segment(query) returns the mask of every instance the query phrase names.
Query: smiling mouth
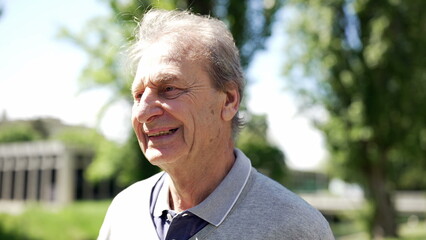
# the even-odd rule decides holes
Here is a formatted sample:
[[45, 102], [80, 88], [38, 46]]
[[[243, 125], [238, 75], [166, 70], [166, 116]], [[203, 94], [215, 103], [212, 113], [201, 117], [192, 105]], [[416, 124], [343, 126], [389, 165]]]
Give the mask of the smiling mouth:
[[149, 137], [156, 137], [170, 135], [174, 133], [179, 129], [177, 128], [173, 129], [171, 129], [167, 131], [161, 131], [156, 133], [148, 134], [146, 135]]

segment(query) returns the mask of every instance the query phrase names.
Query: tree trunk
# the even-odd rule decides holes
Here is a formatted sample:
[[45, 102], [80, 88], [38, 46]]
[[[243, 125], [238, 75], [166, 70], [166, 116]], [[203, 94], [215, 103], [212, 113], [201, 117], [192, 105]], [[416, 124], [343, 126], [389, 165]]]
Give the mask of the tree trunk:
[[374, 164], [371, 169], [369, 181], [370, 194], [370, 198], [373, 203], [372, 222], [371, 233], [374, 238], [391, 237], [397, 237], [396, 214], [395, 208], [393, 202], [392, 196], [392, 192], [386, 182], [386, 165], [387, 161], [386, 154], [383, 154], [377, 164]]

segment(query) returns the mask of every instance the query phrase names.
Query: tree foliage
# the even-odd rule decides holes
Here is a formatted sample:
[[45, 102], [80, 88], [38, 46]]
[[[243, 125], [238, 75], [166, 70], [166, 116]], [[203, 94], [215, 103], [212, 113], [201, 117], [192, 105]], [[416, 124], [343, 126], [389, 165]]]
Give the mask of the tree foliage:
[[40, 140], [41, 138], [41, 134], [34, 129], [31, 125], [27, 124], [20, 124], [14, 125], [8, 124], [7, 126], [5, 125], [0, 125], [0, 143], [20, 142], [33, 141]]
[[[105, 179], [110, 179], [115, 172], [115, 168], [118, 164], [119, 158], [118, 152], [121, 147], [114, 142], [107, 139], [95, 129], [76, 127], [68, 127], [53, 136], [48, 137], [51, 140], [57, 140], [62, 142], [68, 146], [86, 150], [93, 155], [93, 162], [97, 164], [96, 169], [92, 169], [94, 164], [90, 165], [88, 169], [84, 174], [89, 180], [95, 183]], [[103, 164], [104, 162], [98, 160], [106, 158], [111, 159], [114, 164]], [[117, 179], [117, 184], [124, 185], [122, 179]]]
[[[112, 104], [123, 99], [131, 105], [132, 101], [130, 91], [130, 86], [133, 72], [126, 65], [124, 52], [132, 41], [135, 29], [139, 18], [150, 8], [170, 9], [189, 9], [196, 13], [218, 17], [227, 23], [236, 41], [237, 47], [239, 47], [243, 66], [247, 66], [255, 51], [263, 47], [264, 39], [270, 35], [270, 29], [275, 13], [279, 7], [279, 1], [266, 1], [256, 0], [250, 1], [228, 0], [208, 0], [204, 1], [182, 0], [169, 0], [165, 1], [149, 0], [129, 0], [125, 1], [113, 0], [106, 0], [102, 2], [108, 7], [109, 11], [108, 15], [95, 17], [79, 32], [72, 32], [66, 28], [62, 29], [60, 35], [77, 45], [89, 55], [89, 60], [81, 75], [80, 81], [82, 91], [99, 87], [109, 89], [112, 97], [100, 110], [99, 119], [101, 119], [106, 109]], [[120, 178], [124, 183], [130, 183], [147, 177], [158, 171], [158, 168], [151, 166], [140, 151], [140, 150], [133, 132], [129, 140], [109, 157], [96, 159], [89, 170], [91, 178], [98, 179], [114, 174]]]
[[58, 132], [67, 127], [58, 120], [49, 118], [43, 118], [24, 120], [9, 121], [5, 111], [1, 120], [0, 121], [0, 143], [19, 142], [25, 142], [43, 140], [47, 140], [54, 137]]
[[[78, 126], [71, 126], [63, 124], [58, 119], [43, 118], [28, 120], [9, 121], [5, 118], [0, 123], [0, 143], [24, 142], [41, 141], [60, 141], [68, 146], [86, 150], [93, 155], [94, 161], [97, 164], [96, 167], [90, 167], [87, 176], [91, 181], [96, 182], [110, 178], [116, 171], [115, 167], [119, 165], [121, 155], [117, 154], [120, 148], [116, 143], [107, 139], [95, 129]], [[111, 159], [112, 164], [105, 164], [98, 159]], [[123, 185], [127, 183], [126, 179], [119, 178], [117, 183]]]
[[249, 114], [250, 119], [238, 137], [237, 147], [243, 151], [250, 159], [254, 167], [264, 174], [282, 183], [288, 178], [288, 170], [285, 161], [285, 157], [282, 151], [271, 143], [270, 142], [267, 137], [267, 123], [265, 115], [257, 115]]
[[304, 103], [322, 106], [328, 113], [328, 120], [317, 122], [318, 127], [325, 135], [331, 157], [331, 173], [348, 181], [355, 182], [362, 186], [373, 208], [370, 218], [372, 234], [391, 236], [397, 235], [392, 195], [395, 190], [403, 188], [426, 189], [426, 182], [423, 176], [426, 171], [426, 108], [422, 107], [426, 102], [426, 60], [426, 16], [423, 12], [426, 2], [419, 0], [404, 1], [400, 0], [356, 0], [348, 1], [338, 0], [316, 1], [289, 0], [287, 6], [293, 17], [289, 29], [289, 35], [294, 45], [289, 51], [289, 63], [286, 68], [288, 74], [293, 76], [292, 86], [303, 96]]

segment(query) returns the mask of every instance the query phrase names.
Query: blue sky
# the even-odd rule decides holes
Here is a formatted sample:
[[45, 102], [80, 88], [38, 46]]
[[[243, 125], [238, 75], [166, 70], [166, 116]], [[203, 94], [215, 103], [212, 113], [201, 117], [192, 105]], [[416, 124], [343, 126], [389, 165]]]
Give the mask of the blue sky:
[[[78, 79], [81, 69], [87, 61], [86, 54], [68, 42], [58, 38], [57, 33], [62, 25], [77, 31], [92, 17], [107, 14], [108, 10], [103, 6], [102, 1], [92, 0], [59, 1], [51, 0], [6, 0], [3, 4], [5, 9], [0, 21], [0, 112], [5, 111], [10, 119], [45, 117], [56, 117], [69, 124], [81, 124], [95, 127], [98, 110], [106, 101], [110, 93], [105, 91], [97, 90], [79, 93], [78, 88]], [[249, 109], [256, 113], [267, 113], [269, 123], [269, 136], [287, 155], [289, 167], [299, 169], [310, 169], [317, 168], [324, 158], [325, 154], [320, 134], [312, 128], [305, 116], [297, 115], [297, 108], [292, 98], [284, 89], [285, 78], [281, 74], [283, 63], [285, 36], [282, 30], [282, 20], [275, 25], [273, 35], [266, 43], [267, 48], [257, 53], [246, 75], [252, 82], [247, 89]], [[130, 126], [130, 110], [125, 104], [117, 103], [107, 113], [99, 126], [106, 136], [119, 140], [125, 137]]]

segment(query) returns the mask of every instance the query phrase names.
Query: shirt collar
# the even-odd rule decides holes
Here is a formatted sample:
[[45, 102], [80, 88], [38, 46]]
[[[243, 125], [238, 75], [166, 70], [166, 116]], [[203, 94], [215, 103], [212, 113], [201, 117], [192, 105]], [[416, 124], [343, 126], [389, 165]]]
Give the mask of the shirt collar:
[[[251, 161], [238, 149], [234, 149], [234, 153], [236, 157], [235, 163], [227, 175], [218, 186], [206, 199], [196, 206], [187, 210], [213, 225], [218, 226], [222, 223], [238, 199], [247, 182], [250, 175], [251, 167]], [[169, 193], [170, 177], [168, 174], [164, 174], [163, 178], [164, 178], [153, 212], [154, 216], [158, 217], [162, 216], [163, 210], [170, 210], [169, 201]]]
[[251, 161], [239, 150], [235, 148], [234, 153], [236, 157], [235, 163], [227, 175], [213, 192], [202, 202], [198, 205], [188, 210], [189, 211], [213, 225], [218, 226], [222, 223], [237, 201], [249, 178], [251, 169]]
[[156, 217], [161, 217], [163, 213], [164, 210], [169, 210], [171, 209], [169, 203], [169, 191], [170, 177], [168, 174], [164, 174], [159, 182], [162, 185], [158, 194], [158, 197], [155, 203], [153, 214]]

